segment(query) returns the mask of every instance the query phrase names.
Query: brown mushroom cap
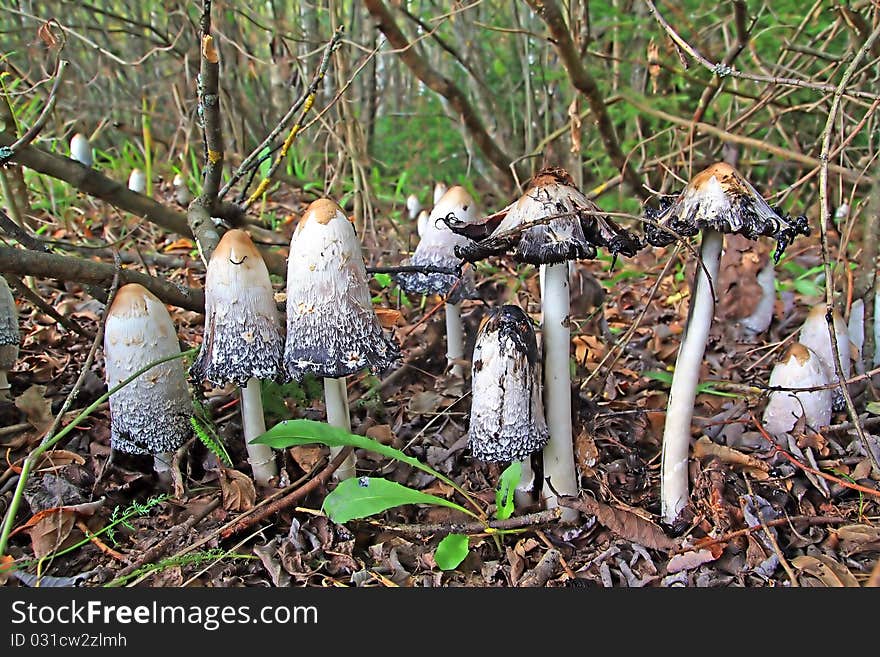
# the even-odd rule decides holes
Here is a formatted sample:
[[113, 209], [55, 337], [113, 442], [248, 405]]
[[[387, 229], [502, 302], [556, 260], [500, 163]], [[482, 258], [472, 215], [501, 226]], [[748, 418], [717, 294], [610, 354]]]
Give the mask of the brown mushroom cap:
[[481, 324], [473, 354], [472, 397], [469, 430], [469, 444], [474, 457], [480, 461], [499, 462], [519, 461], [544, 448], [550, 438], [543, 411], [539, 353], [533, 325], [527, 315], [517, 306], [505, 305], [491, 311]]
[[[183, 359], [175, 359], [151, 368], [110, 396], [111, 446], [120, 451], [137, 454], [156, 454], [176, 450], [191, 436], [190, 418], [193, 412]], [[164, 304], [143, 286], [132, 283], [120, 287], [107, 313], [104, 340], [104, 352], [107, 387], [111, 389], [139, 370], [158, 359], [180, 353], [178, 338], [170, 316]]]
[[665, 205], [658, 210], [646, 209], [646, 214], [650, 222], [645, 223], [645, 235], [647, 242], [655, 246], [666, 246], [679, 237], [690, 237], [705, 229], [712, 229], [724, 233], [738, 233], [750, 239], [756, 239], [761, 236], [774, 237], [778, 244], [773, 258], [777, 261], [788, 244], [799, 234], [808, 235], [810, 231], [806, 217], [794, 217], [784, 216], [776, 209], [770, 206], [748, 181], [728, 163], [718, 162], [697, 173], [673, 202]]
[[320, 377], [339, 378], [368, 369], [375, 374], [384, 371], [401, 357], [397, 343], [385, 337], [372, 304], [361, 247], [352, 224], [336, 203], [328, 199], [317, 199], [307, 209], [293, 233], [288, 262], [287, 293], [287, 332], [284, 355], [284, 364], [288, 374], [298, 381], [308, 372]]
[[236, 229], [226, 232], [212, 255], [208, 265], [205, 286], [205, 325], [203, 345], [191, 368], [192, 376], [219, 386], [231, 382], [243, 387], [252, 378], [270, 380], [279, 378], [282, 371], [283, 340], [280, 321], [268, 270], [258, 250], [246, 232]]

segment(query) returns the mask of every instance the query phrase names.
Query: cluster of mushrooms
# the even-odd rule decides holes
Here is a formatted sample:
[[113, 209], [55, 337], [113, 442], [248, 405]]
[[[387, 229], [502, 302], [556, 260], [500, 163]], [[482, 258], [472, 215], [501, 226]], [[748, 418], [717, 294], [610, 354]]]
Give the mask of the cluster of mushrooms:
[[[774, 263], [796, 236], [810, 233], [806, 218], [780, 215], [733, 167], [719, 162], [698, 173], [678, 196], [646, 212], [644, 237], [622, 228], [582, 193], [565, 170], [550, 167], [535, 174], [522, 197], [496, 213], [481, 217], [471, 196], [462, 186], [437, 186], [432, 211], [423, 210], [414, 195], [406, 201], [410, 217], [418, 222], [419, 242], [407, 264], [415, 266], [394, 276], [406, 292], [441, 295], [445, 301], [449, 374], [463, 377], [465, 336], [460, 303], [477, 297], [474, 269], [467, 264], [500, 255], [541, 267], [542, 283], [540, 341], [533, 321], [519, 306], [507, 304], [488, 310], [478, 329], [471, 359], [471, 407], [467, 439], [472, 456], [481, 462], [522, 462], [524, 474], [519, 492], [527, 496], [539, 491], [547, 509], [559, 506], [563, 520], [576, 521], [578, 512], [559, 503], [559, 497], [579, 494], [579, 480], [573, 452], [570, 367], [569, 284], [571, 261], [595, 258], [600, 248], [615, 256], [632, 256], [648, 245], [662, 247], [701, 232], [700, 257], [669, 397], [663, 439], [661, 482], [662, 520], [673, 526], [688, 501], [688, 455], [699, 372], [713, 316], [720, 257], [725, 233], [776, 239]], [[291, 240], [286, 285], [286, 333], [282, 328], [268, 269], [246, 231], [227, 230], [209, 261], [205, 283], [205, 327], [200, 351], [188, 372], [179, 358], [152, 368], [110, 397], [112, 447], [121, 451], [154, 455], [157, 472], [165, 472], [172, 454], [192, 435], [190, 383], [233, 384], [240, 389], [243, 435], [255, 482], [268, 485], [278, 480], [278, 467], [272, 448], [250, 442], [266, 430], [259, 382], [298, 380], [309, 374], [323, 379], [328, 423], [350, 430], [346, 377], [368, 370], [379, 375], [401, 361], [399, 345], [385, 334], [372, 305], [360, 242], [348, 217], [333, 200], [315, 200], [302, 215]], [[121, 286], [108, 312], [104, 345], [107, 385], [111, 388], [154, 361], [180, 354], [180, 344], [166, 307], [140, 284]], [[818, 382], [835, 382], [824, 315], [815, 311], [771, 376], [770, 384], [791, 388], [813, 387]], [[818, 426], [829, 419], [810, 410], [814, 396], [829, 409], [840, 402], [829, 390], [773, 393], [765, 410], [764, 422], [771, 434], [788, 432], [801, 417]], [[337, 471], [338, 479], [356, 476], [353, 455]], [[535, 483], [531, 461], [540, 454], [543, 480]], [[841, 323], [838, 348], [848, 354], [847, 327]], [[0, 357], [11, 343], [0, 320]], [[6, 381], [0, 360], [0, 389]], [[819, 373], [805, 381], [805, 370]]]

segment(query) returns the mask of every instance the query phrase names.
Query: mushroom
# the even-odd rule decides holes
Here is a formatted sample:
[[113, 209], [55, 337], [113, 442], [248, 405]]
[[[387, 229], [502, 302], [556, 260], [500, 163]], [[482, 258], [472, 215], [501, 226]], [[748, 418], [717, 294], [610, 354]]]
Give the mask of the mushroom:
[[787, 245], [799, 234], [810, 234], [806, 217], [785, 218], [767, 203], [747, 181], [728, 163], [716, 163], [695, 175], [676, 200], [657, 211], [647, 209], [646, 242], [655, 246], [666, 246], [680, 236], [689, 237], [701, 232], [700, 262], [693, 287], [687, 325], [682, 337], [668, 400], [663, 438], [661, 473], [661, 495], [662, 517], [667, 524], [673, 525], [689, 499], [689, 488], [687, 463], [694, 403], [704, 351], [714, 313], [714, 285], [717, 280], [724, 233], [739, 233], [751, 239], [767, 236], [776, 238], [774, 264], [778, 261]]
[[[170, 472], [171, 455], [191, 436], [192, 401], [187, 383], [185, 366], [181, 359], [174, 359], [151, 368], [111, 395], [109, 401], [111, 424], [111, 447], [125, 453], [154, 455], [154, 470], [164, 479]], [[119, 288], [107, 313], [104, 336], [104, 349], [106, 384], [110, 390], [139, 370], [160, 359], [180, 353], [180, 346], [174, 325], [164, 304], [151, 292], [138, 283], [129, 283]]]
[[[324, 379], [328, 423], [350, 431], [350, 419], [347, 406], [346, 377], [367, 369], [375, 375], [385, 371], [400, 358], [399, 345], [385, 336], [372, 304], [361, 246], [352, 224], [337, 204], [323, 197], [311, 203], [297, 225], [291, 240], [287, 280], [287, 333], [283, 360], [287, 374], [299, 382], [308, 372]], [[335, 474], [341, 480], [355, 475], [355, 460], [352, 455]], [[335, 456], [339, 449], [330, 451]]]
[[88, 167], [92, 166], [94, 161], [92, 148], [88, 139], [81, 133], [75, 133], [71, 139], [70, 144], [70, 158], [79, 162]]
[[420, 202], [418, 198], [415, 194], [410, 194], [406, 200], [406, 205], [408, 213], [410, 220], [415, 220], [422, 208]]
[[439, 181], [435, 183], [433, 191], [433, 203], [435, 206], [447, 191], [447, 186], [443, 181]]
[[831, 381], [831, 375], [815, 351], [796, 341], [787, 350], [784, 355], [776, 364], [770, 374], [769, 385], [774, 388], [786, 388], [790, 390], [775, 390], [771, 391], [762, 419], [763, 428], [771, 435], [776, 436], [790, 432], [800, 418], [804, 417], [806, 424], [817, 430], [830, 423], [832, 404], [832, 391], [828, 389], [808, 391], [794, 391], [789, 389], [811, 388], [826, 385]]
[[8, 381], [7, 372], [13, 368], [18, 357], [20, 341], [20, 333], [18, 323], [18, 315], [14, 298], [4, 277], [0, 275], [0, 399], [8, 399], [11, 386]]
[[255, 482], [265, 486], [279, 474], [272, 447], [250, 442], [266, 431], [260, 381], [277, 379], [282, 371], [281, 365], [283, 346], [279, 318], [268, 270], [258, 250], [247, 233], [238, 229], [231, 229], [222, 236], [208, 263], [205, 285], [205, 326], [202, 346], [190, 369], [191, 376], [218, 386], [232, 383], [239, 386], [243, 432], [247, 451]]
[[[476, 205], [470, 194], [462, 186], [452, 186], [439, 200], [430, 213], [419, 242], [411, 258], [403, 263], [410, 265], [456, 268], [462, 264], [461, 258], [455, 255], [454, 247], [467, 245], [468, 239], [454, 232], [441, 220], [452, 215], [457, 225], [468, 225], [476, 219]], [[447, 297], [444, 308], [446, 322], [447, 358], [453, 376], [463, 377], [463, 367], [455, 362], [464, 357], [464, 335], [460, 304], [463, 299], [477, 297], [472, 273], [470, 269], [463, 277], [443, 273], [401, 272], [395, 275], [395, 280], [407, 292], [426, 294], [436, 294]]]
[[[634, 255], [641, 246], [640, 240], [616, 224], [578, 190], [570, 175], [562, 169], [548, 168], [540, 171], [533, 177], [525, 194], [517, 201], [479, 223], [464, 226], [449, 216], [446, 221], [452, 230], [475, 240], [455, 250], [457, 255], [471, 262], [487, 257], [511, 252], [515, 260], [541, 266], [544, 270], [544, 295], [542, 299], [542, 313], [546, 414], [550, 437], [543, 454], [545, 479], [544, 498], [548, 509], [557, 506], [557, 495], [577, 495], [578, 486], [573, 447], [571, 410], [569, 313], [570, 309], [568, 260], [595, 258], [598, 245], [615, 254]], [[575, 509], [565, 509], [561, 516], [571, 523], [579, 517]]]
[[430, 215], [429, 215], [428, 211], [424, 209], [420, 211], [416, 220], [417, 226], [417, 233], [420, 239], [424, 236], [426, 229], [428, 220]]
[[[811, 309], [800, 330], [798, 337], [799, 342], [813, 351], [822, 363], [830, 376], [830, 382], [837, 384], [839, 380], [836, 370], [832, 348], [826, 320], [826, 307], [823, 303], [814, 305]], [[851, 373], [850, 350], [850, 342], [848, 326], [839, 312], [835, 309], [832, 314], [833, 325], [840, 361], [845, 379], [849, 379]], [[845, 400], [842, 390], [838, 387], [832, 391], [832, 410], [842, 410], [845, 405]]]
[[128, 188], [133, 191], [143, 195], [146, 191], [146, 177], [143, 171], [138, 168], [134, 168], [131, 172], [128, 181]]
[[550, 438], [543, 410], [540, 359], [532, 320], [516, 305], [504, 305], [491, 311], [481, 323], [473, 353], [472, 366], [472, 397], [468, 438], [471, 451], [476, 459], [489, 462], [505, 462], [522, 461], [522, 480], [516, 489], [521, 499], [534, 487], [534, 476], [531, 464], [531, 455], [542, 450]]
[[193, 197], [187, 185], [184, 177], [181, 173], [177, 173], [174, 177], [172, 183], [175, 201], [180, 205], [186, 207], [192, 201]]

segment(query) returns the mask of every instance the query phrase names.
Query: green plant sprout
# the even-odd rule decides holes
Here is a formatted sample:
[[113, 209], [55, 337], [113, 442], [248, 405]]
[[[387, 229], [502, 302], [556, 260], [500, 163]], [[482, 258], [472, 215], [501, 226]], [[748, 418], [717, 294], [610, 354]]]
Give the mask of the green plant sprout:
[[209, 550], [201, 551], [165, 558], [155, 563], [147, 564], [123, 576], [114, 579], [102, 586], [106, 588], [113, 588], [122, 586], [132, 580], [154, 572], [158, 572], [172, 567], [197, 565], [227, 559], [235, 559], [252, 560], [260, 558], [255, 555], [242, 554], [230, 552], [218, 547]]
[[[351, 447], [365, 449], [402, 462], [435, 477], [455, 490], [467, 503], [467, 507], [452, 501], [416, 490], [390, 480], [364, 476], [343, 480], [325, 498], [321, 509], [332, 521], [340, 524], [380, 513], [389, 509], [408, 504], [431, 504], [457, 510], [483, 524], [485, 533], [491, 535], [498, 543], [498, 536], [515, 530], [502, 530], [489, 527], [490, 517], [478, 502], [457, 483], [419, 460], [391, 447], [366, 437], [352, 434], [340, 428], [321, 422], [303, 419], [283, 421], [251, 442], [269, 445], [278, 450], [317, 443], [333, 448]], [[435, 562], [443, 570], [455, 569], [464, 559], [469, 552], [469, 536], [451, 532], [440, 541], [434, 555]], [[513, 463], [502, 473], [496, 493], [495, 519], [502, 520], [509, 518], [514, 508], [513, 494], [521, 476], [521, 463]]]

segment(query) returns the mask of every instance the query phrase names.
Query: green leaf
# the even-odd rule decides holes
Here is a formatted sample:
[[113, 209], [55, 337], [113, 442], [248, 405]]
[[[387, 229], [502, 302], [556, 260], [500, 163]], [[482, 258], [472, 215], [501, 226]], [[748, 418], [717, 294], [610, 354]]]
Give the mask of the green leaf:
[[352, 519], [367, 517], [391, 508], [407, 504], [432, 504], [464, 511], [463, 507], [442, 498], [412, 489], [395, 482], [380, 478], [358, 477], [344, 480], [324, 499], [323, 511], [336, 523], [344, 523]]
[[515, 508], [514, 499], [515, 490], [521, 479], [522, 471], [522, 465], [520, 461], [515, 461], [508, 466], [502, 473], [499, 480], [499, 484], [496, 490], [496, 518], [503, 520], [508, 519], [512, 514]]
[[469, 551], [468, 536], [460, 534], [449, 534], [440, 541], [434, 554], [434, 559], [438, 566], [442, 570], [451, 570], [457, 567], [466, 557]]
[[[737, 398], [741, 398], [741, 394], [715, 389], [711, 383], [699, 383], [696, 390], [697, 394], [705, 393], [722, 397]], [[673, 373], [662, 371], [647, 371], [643, 373], [643, 377], [653, 380], [660, 381], [667, 384], [672, 384]]]
[[866, 411], [871, 414], [876, 415], [880, 415], [880, 402], [870, 402], [866, 404]]
[[372, 276], [383, 288], [387, 288], [391, 285], [393, 280], [391, 275], [386, 273], [376, 273]]

